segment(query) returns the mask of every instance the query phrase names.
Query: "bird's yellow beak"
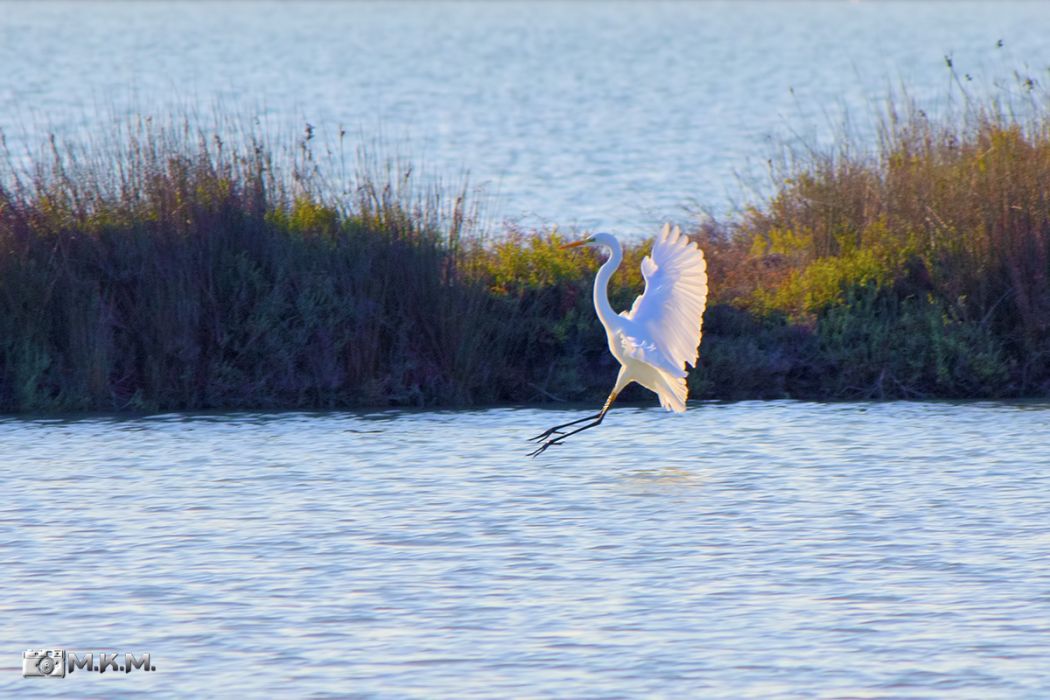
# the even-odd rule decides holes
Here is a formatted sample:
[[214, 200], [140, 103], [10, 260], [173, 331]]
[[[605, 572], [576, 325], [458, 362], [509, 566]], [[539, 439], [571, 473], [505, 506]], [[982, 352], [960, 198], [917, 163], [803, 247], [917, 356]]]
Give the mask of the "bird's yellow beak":
[[589, 242], [589, 239], [583, 239], [578, 241], [577, 241], [560, 246], [561, 249], [567, 249], [577, 247], [584, 245]]

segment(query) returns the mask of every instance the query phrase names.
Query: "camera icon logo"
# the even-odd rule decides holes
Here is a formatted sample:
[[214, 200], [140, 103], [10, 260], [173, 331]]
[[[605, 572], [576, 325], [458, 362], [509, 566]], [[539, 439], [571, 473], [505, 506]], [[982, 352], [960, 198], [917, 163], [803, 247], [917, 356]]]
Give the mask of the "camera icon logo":
[[26, 650], [23, 654], [23, 677], [64, 677], [66, 673], [66, 652], [62, 650]]

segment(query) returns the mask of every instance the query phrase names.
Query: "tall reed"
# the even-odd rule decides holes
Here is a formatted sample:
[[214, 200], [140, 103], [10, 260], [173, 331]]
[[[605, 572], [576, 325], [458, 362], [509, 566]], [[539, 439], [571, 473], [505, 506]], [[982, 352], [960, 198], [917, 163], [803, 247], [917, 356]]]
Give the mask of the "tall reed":
[[[887, 352], [910, 353], [915, 360], [914, 336], [948, 332], [959, 341], [940, 346], [923, 372], [909, 374], [872, 357], [851, 359], [860, 367], [876, 366], [875, 375], [845, 394], [885, 393], [887, 372], [894, 380], [892, 395], [1012, 395], [1050, 392], [1050, 100], [1028, 80], [1020, 81], [1022, 98], [976, 98], [962, 92], [953, 109], [933, 120], [913, 102], [889, 102], [880, 122], [879, 139], [874, 152], [846, 138], [831, 148], [796, 152], [787, 165], [776, 193], [764, 207], [754, 209], [738, 223], [735, 233], [736, 269], [760, 270], [735, 296], [736, 302], [759, 313], [778, 311], [814, 327], [826, 344], [840, 344], [844, 309], [861, 315], [869, 332], [885, 320], [915, 312], [929, 315], [942, 330], [906, 324], [879, 340]], [[868, 287], [879, 290], [886, 302], [870, 303], [871, 294], [852, 291]], [[957, 367], [948, 373], [934, 371], [937, 362]]]
[[189, 119], [164, 124], [143, 118], [127, 125], [111, 141], [83, 148], [50, 139], [48, 150], [21, 168], [9, 152], [0, 184], [0, 410], [146, 409], [263, 406], [334, 406], [383, 403], [458, 403], [488, 399], [484, 353], [497, 326], [486, 310], [487, 290], [469, 280], [470, 254], [480, 244], [475, 213], [464, 186], [447, 199], [441, 188], [417, 182], [409, 168], [358, 154], [352, 176], [342, 178], [314, 154], [312, 126], [283, 152], [255, 134], [205, 129]]

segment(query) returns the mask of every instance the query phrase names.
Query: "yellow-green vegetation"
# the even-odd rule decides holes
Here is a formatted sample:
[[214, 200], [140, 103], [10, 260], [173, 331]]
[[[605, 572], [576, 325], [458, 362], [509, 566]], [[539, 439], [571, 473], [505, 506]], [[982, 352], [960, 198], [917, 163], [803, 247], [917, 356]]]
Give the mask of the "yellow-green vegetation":
[[[422, 184], [409, 168], [358, 156], [354, 172], [316, 162], [312, 130], [283, 152], [250, 135], [237, 139], [184, 122], [162, 126], [145, 119], [127, 128], [100, 151], [57, 144], [22, 168], [9, 153], [0, 165], [0, 411], [23, 411], [436, 405], [600, 399], [617, 372], [591, 304], [591, 284], [601, 258], [593, 251], [560, 251], [567, 238], [559, 232], [484, 229], [467, 189]], [[689, 377], [694, 396], [713, 398], [960, 397], [1050, 394], [1050, 118], [1038, 104], [1023, 118], [996, 104], [969, 102], [937, 122], [915, 109], [886, 113], [877, 149], [867, 152], [848, 142], [789, 161], [772, 197], [726, 223], [708, 222], [689, 231], [707, 252], [711, 290], [699, 367]], [[627, 308], [644, 285], [638, 268], [649, 242], [631, 242], [609, 293], [616, 308]]]
[[891, 108], [884, 119], [877, 151], [865, 153], [850, 143], [822, 152], [809, 152], [794, 162], [769, 203], [748, 213], [732, 227], [732, 245], [714, 249], [728, 259], [720, 263], [731, 283], [719, 299], [763, 317], [783, 315], [785, 322], [813, 329], [815, 366], [825, 366], [816, 395], [845, 396], [984, 396], [1050, 393], [1050, 123], [1045, 103], [1029, 102], [1024, 121], [1000, 103], [968, 100], [938, 123], [913, 107], [900, 114]]
[[752, 237], [751, 256], [770, 262], [783, 270], [781, 279], [769, 280], [770, 284], [758, 287], [753, 291], [747, 305], [760, 313], [786, 311], [796, 320], [802, 321], [830, 307], [844, 303], [846, 293], [851, 287], [869, 285], [884, 286], [891, 282], [896, 271], [902, 268], [910, 254], [909, 246], [887, 245], [877, 228], [885, 225], [881, 221], [866, 229], [860, 237], [845, 233], [835, 234], [834, 253], [821, 256], [814, 256], [814, 233], [808, 230], [774, 229]]

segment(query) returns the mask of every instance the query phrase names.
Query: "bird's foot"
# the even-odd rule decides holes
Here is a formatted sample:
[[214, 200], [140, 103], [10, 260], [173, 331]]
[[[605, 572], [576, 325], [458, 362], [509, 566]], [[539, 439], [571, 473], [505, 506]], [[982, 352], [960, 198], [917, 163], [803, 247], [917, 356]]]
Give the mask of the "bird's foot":
[[535, 450], [527, 455], [531, 457], [535, 457], [541, 454], [552, 445], [560, 444], [557, 438], [548, 440], [541, 445]]

